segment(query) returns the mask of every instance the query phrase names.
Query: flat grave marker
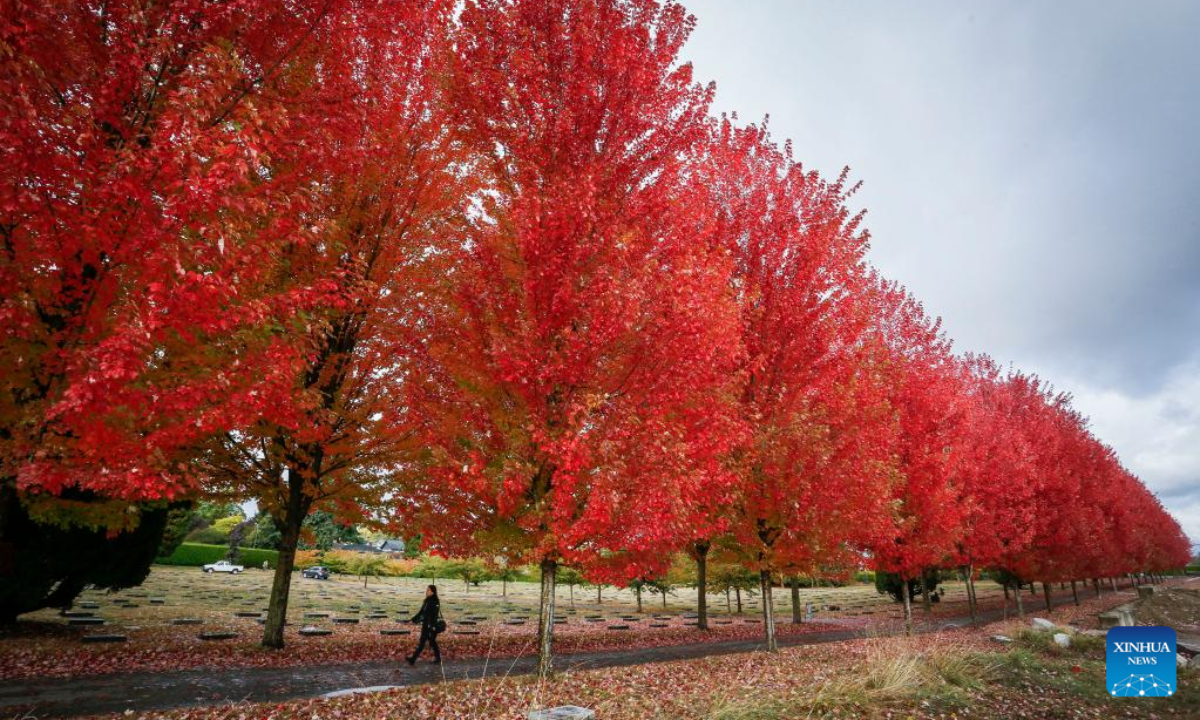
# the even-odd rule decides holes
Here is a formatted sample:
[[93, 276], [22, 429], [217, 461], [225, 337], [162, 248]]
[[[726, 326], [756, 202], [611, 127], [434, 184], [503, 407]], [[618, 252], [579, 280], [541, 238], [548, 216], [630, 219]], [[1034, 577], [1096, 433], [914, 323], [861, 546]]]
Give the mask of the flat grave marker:
[[231, 632], [203, 632], [198, 635], [199, 640], [210, 641], [216, 641], [233, 639], [237, 637], [237, 633]]
[[85, 635], [80, 638], [83, 643], [122, 643], [127, 641], [127, 636], [120, 634], [94, 634], [90, 635]]

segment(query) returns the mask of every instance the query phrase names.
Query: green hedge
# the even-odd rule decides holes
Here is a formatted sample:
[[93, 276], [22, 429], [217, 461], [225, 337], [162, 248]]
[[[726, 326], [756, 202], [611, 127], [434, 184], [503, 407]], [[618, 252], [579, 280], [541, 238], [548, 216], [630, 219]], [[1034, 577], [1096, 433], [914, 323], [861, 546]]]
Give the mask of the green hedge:
[[[191, 543], [182, 543], [171, 556], [157, 558], [155, 562], [159, 564], [167, 565], [199, 567], [208, 564], [217, 562], [225, 558], [228, 551], [228, 546]], [[278, 559], [278, 552], [274, 550], [250, 548], [241, 548], [239, 564], [245, 565], [247, 568], [260, 567], [265, 559], [272, 567], [276, 566]]]

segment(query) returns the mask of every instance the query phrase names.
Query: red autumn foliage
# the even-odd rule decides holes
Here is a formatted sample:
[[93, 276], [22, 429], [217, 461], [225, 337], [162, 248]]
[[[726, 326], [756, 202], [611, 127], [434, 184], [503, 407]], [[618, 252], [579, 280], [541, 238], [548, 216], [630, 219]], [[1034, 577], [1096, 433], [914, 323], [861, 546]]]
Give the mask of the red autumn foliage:
[[[855, 188], [807, 170], [763, 129], [710, 118], [711, 86], [698, 85], [679, 56], [694, 22], [678, 4], [648, 0], [485, 0], [399, 4], [385, 0], [102, 2], [11, 2], [0, 20], [0, 368], [0, 547], [10, 547], [2, 522], [13, 509], [119, 531], [133, 520], [127, 504], [199, 494], [257, 500], [280, 524], [288, 558], [308, 509], [321, 505], [355, 521], [390, 508], [437, 553], [489, 555], [582, 568], [590, 579], [619, 583], [661, 575], [672, 551], [719, 543], [772, 586], [774, 573], [836, 574], [865, 561], [908, 578], [934, 567], [998, 568], [1025, 580], [1055, 581], [1172, 569], [1188, 562], [1188, 539], [1159, 502], [1090, 431], [1086, 419], [1040, 378], [999, 370], [987, 357], [955, 357], [937, 325], [903, 289], [878, 279], [865, 261], [868, 235], [849, 205]], [[289, 565], [283, 562], [268, 634], [281, 641]]]

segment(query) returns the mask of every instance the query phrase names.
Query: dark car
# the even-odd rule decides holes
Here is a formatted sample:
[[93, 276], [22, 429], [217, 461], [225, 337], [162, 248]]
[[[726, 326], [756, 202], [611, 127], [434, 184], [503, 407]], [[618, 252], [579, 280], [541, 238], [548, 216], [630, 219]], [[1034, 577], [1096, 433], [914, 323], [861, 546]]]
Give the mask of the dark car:
[[306, 578], [326, 580], [330, 578], [331, 573], [326, 567], [320, 566], [316, 566], [302, 570], [302, 577]]

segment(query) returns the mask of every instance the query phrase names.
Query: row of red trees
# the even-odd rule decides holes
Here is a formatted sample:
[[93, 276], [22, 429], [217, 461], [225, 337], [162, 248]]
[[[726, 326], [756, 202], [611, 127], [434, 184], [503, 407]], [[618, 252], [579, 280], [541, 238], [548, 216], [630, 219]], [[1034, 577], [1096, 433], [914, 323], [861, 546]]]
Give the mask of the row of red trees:
[[701, 563], [717, 543], [762, 574], [768, 644], [774, 646], [771, 577], [869, 565], [910, 578], [947, 565], [1004, 570], [1026, 580], [1061, 581], [1183, 566], [1189, 547], [1178, 525], [1068, 404], [1037, 378], [1001, 370], [985, 357], [960, 357], [916, 301], [868, 267], [862, 217], [847, 209], [854, 187], [805, 169], [762, 128], [710, 116], [712, 85], [697, 84], [678, 56], [694, 22], [678, 4], [641, 0], [328, 1], [298, 5], [280, 0], [65, 1], [13, 5], [0, 22], [0, 285], [4, 392], [0, 396], [0, 572], [20, 578], [25, 556], [16, 529], [26, 520], [123, 532], [163, 502], [205, 495], [258, 500], [284, 536], [263, 643], [281, 647], [293, 555], [304, 516], [320, 507], [351, 521], [395, 522], [439, 553], [496, 555], [543, 567], [542, 671], [550, 670], [555, 569], [564, 563], [618, 585], [662, 573], [672, 551], [687, 550]]

